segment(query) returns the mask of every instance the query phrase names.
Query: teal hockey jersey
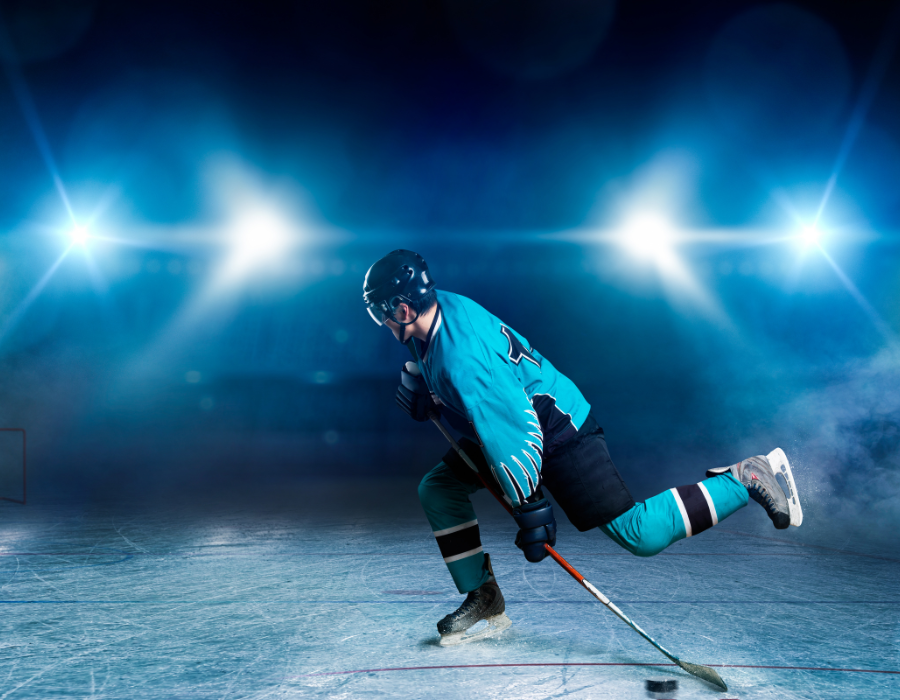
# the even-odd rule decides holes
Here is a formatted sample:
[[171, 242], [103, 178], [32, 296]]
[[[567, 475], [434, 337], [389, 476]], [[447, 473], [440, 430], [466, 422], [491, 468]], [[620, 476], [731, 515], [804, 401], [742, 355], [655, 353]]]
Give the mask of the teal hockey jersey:
[[450, 424], [478, 441], [495, 477], [512, 505], [517, 507], [538, 488], [543, 457], [576, 433], [588, 416], [590, 406], [572, 381], [562, 374], [518, 333], [472, 300], [456, 294], [437, 290], [438, 309], [425, 342], [412, 338], [409, 343], [430, 392]]

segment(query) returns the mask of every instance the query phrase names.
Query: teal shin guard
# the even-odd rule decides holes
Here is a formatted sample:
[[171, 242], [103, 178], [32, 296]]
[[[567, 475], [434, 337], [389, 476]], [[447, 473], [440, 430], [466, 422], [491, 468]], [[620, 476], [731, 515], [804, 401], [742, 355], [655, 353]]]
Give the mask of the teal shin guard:
[[675, 542], [703, 531], [723, 520], [748, 503], [748, 490], [729, 474], [724, 474], [701, 482], [668, 490], [636, 505], [628, 511], [600, 528], [608, 536], [619, 545], [637, 556], [648, 557], [657, 554]]
[[418, 490], [420, 501], [430, 524], [445, 563], [460, 593], [474, 591], [487, 581], [490, 575], [481, 543], [477, 519], [469, 496], [480, 488], [460, 481], [446, 464], [441, 462], [423, 478]]

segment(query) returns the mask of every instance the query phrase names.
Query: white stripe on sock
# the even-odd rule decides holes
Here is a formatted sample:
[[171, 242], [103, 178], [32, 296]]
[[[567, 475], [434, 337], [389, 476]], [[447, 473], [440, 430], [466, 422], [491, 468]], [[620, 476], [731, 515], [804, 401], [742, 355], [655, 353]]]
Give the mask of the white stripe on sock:
[[691, 537], [693, 534], [689, 518], [685, 506], [675, 487], [670, 490], [674, 498], [683, 520], [686, 532], [686, 537]]
[[713, 500], [705, 485], [702, 482], [697, 484], [702, 492], [708, 504], [712, 520], [712, 523], [714, 526], [718, 524], [718, 519], [717, 514]]
[[473, 526], [478, 524], [477, 518], [476, 520], [469, 521], [452, 527], [437, 531], [433, 532], [434, 536], [438, 537], [456, 532]]
[[447, 564], [469, 557], [482, 552], [483, 548], [480, 544], [478, 547], [457, 555], [450, 556], [443, 559], [446, 564]]

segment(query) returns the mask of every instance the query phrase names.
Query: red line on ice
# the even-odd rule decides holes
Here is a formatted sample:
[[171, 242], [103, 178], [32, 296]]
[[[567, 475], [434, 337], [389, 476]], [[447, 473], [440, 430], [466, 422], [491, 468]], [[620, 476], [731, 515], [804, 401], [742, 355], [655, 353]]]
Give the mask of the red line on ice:
[[[650, 667], [675, 666], [675, 664], [657, 663], [640, 663], [562, 662], [553, 662], [549, 663], [518, 663], [450, 665], [365, 669], [342, 671], [320, 672], [288, 676], [289, 679], [295, 679], [309, 677], [382, 672], [480, 668], [525, 667], [567, 667], [571, 666], [588, 667]], [[736, 668], [786, 670], [827, 671], [870, 673], [887, 674], [900, 674], [900, 671], [860, 669], [780, 666], [750, 665], [720, 664], [707, 664], [707, 666], [719, 668]]]
[[[111, 551], [109, 552], [0, 552], [0, 556], [111, 556], [117, 554], [131, 554], [135, 556], [170, 557], [269, 557], [273, 556], [320, 557], [348, 557], [367, 556], [397, 557], [402, 556], [435, 558], [434, 552], [421, 553], [411, 552], [226, 552], [137, 552]], [[802, 557], [811, 558], [819, 556], [828, 556], [799, 552], [777, 552], [755, 553], [728, 552], [716, 553], [689, 552], [662, 552], [656, 557], [695, 557], [710, 556], [733, 557]], [[570, 555], [582, 557], [634, 557], [629, 552], [596, 553], [584, 552]], [[873, 558], [896, 562], [900, 560], [839, 550], [830, 550], [837, 554]], [[497, 553], [494, 557], [522, 557], [521, 553]]]

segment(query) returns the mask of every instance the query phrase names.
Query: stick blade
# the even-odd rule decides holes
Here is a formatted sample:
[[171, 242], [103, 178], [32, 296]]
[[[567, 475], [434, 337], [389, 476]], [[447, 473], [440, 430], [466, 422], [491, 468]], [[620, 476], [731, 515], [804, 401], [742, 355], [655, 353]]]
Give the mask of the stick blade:
[[714, 669], [701, 665], [688, 663], [680, 660], [676, 660], [677, 665], [690, 674], [695, 676], [719, 688], [724, 691], [728, 690], [726, 683], [722, 679]]

